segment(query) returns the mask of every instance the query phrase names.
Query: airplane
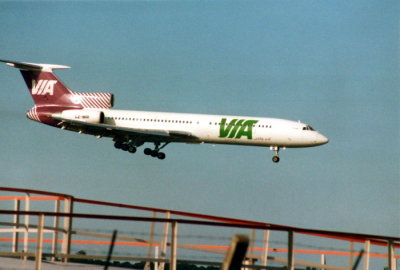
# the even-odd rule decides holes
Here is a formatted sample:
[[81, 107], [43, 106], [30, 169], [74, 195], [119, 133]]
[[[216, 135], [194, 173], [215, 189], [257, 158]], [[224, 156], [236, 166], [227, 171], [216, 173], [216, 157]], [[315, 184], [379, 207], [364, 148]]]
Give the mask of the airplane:
[[300, 122], [274, 118], [222, 115], [195, 114], [147, 111], [119, 110], [111, 109], [114, 104], [114, 95], [110, 93], [84, 93], [71, 90], [54, 74], [53, 70], [70, 68], [69, 66], [0, 60], [10, 66], [19, 69], [27, 86], [35, 104], [27, 113], [27, 117], [32, 120], [55, 127], [84, 134], [94, 135], [99, 138], [104, 137], [112, 138], [115, 148], [132, 153], [145, 143], [153, 143], [155, 148], [144, 148], [144, 154], [163, 160], [166, 156], [161, 150], [172, 142], [199, 144], [203, 143], [269, 147], [274, 153], [272, 161], [276, 163], [280, 161], [279, 153], [281, 149], [319, 146], [328, 143], [329, 139], [308, 125]]

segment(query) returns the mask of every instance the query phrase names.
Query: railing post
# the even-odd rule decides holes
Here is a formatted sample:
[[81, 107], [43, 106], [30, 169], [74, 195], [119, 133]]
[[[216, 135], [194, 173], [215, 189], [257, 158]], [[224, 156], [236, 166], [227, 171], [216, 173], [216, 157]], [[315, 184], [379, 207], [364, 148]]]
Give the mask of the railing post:
[[352, 268], [354, 261], [354, 242], [352, 241], [350, 242], [349, 251], [349, 256], [348, 260], [349, 266], [348, 265], [349, 269]]
[[365, 251], [364, 256], [364, 270], [369, 270], [370, 253], [370, 240], [366, 240], [365, 243], [364, 247]]
[[176, 270], [177, 268], [177, 241], [178, 225], [177, 221], [174, 221], [172, 224], [171, 247], [171, 251], [170, 266], [170, 270]]
[[[25, 215], [25, 220], [24, 224], [25, 228], [24, 235], [24, 248], [23, 252], [26, 253], [28, 253], [29, 235], [29, 225], [30, 217], [29, 215]], [[30, 211], [30, 195], [28, 192], [25, 197], [25, 211]], [[23, 256], [24, 260], [27, 260], [27, 255], [25, 255]]]
[[253, 264], [254, 248], [256, 234], [256, 230], [254, 229], [251, 230], [249, 246], [250, 248], [250, 254], [249, 254], [251, 258], [251, 264], [250, 262], [251, 266]]
[[[160, 247], [156, 246], [154, 248], [154, 255], [155, 253], [154, 257], [155, 259], [159, 259], [159, 248]], [[158, 270], [159, 266], [159, 262], [158, 261], [154, 261], [154, 270]]]
[[[321, 254], [321, 265], [326, 265], [326, 255], [325, 254]], [[321, 270], [325, 270], [325, 268], [321, 268]]]
[[[150, 231], [150, 233], [148, 243], [147, 258], [150, 259], [151, 259], [152, 252], [152, 248], [154, 239], [155, 223], [156, 222], [151, 222]], [[145, 265], [144, 270], [151, 270], [150, 263], [150, 261], [146, 261]], [[152, 217], [155, 218], [156, 218], [157, 213], [155, 212], [154, 211]]]
[[391, 270], [396, 270], [396, 261], [394, 251], [394, 244], [393, 240], [389, 240], [388, 243], [388, 269]]
[[[162, 242], [161, 247], [161, 258], [164, 259], [166, 258], [167, 246], [168, 238], [169, 226], [169, 222], [165, 222], [164, 225]], [[166, 263], [162, 262], [159, 265], [159, 269], [157, 270], [164, 270], [165, 264]], [[170, 219], [170, 212], [166, 212], [166, 219]]]
[[[58, 247], [58, 232], [60, 216], [54, 216], [53, 227], [54, 225], [54, 230], [52, 240], [52, 255], [53, 253], [52, 261], [56, 260], [57, 259]], [[58, 197], [57, 200], [55, 202], [55, 213], [60, 213], [60, 200]]]
[[[64, 217], [64, 229], [62, 247], [62, 253], [65, 257], [64, 256], [63, 262], [68, 262], [68, 256], [70, 255], [71, 241], [72, 220], [72, 216], [68, 217]], [[71, 214], [73, 213], [73, 198], [69, 197], [64, 199], [64, 213]]]
[[44, 218], [44, 214], [40, 214], [38, 217], [37, 236], [37, 241], [35, 261], [35, 269], [37, 270], [41, 270], [42, 258], [43, 240], [43, 236]]
[[270, 230], [265, 230], [264, 233], [263, 251], [262, 260], [262, 266], [267, 267], [268, 257], [269, 240], [270, 234]]
[[294, 270], [294, 232], [292, 231], [288, 231], [288, 269], [290, 270]]
[[[19, 234], [19, 230], [20, 216], [19, 214], [14, 214], [14, 216], [13, 221], [15, 225], [13, 227], [13, 239], [12, 248], [12, 252], [18, 252]], [[21, 204], [19, 199], [14, 199], [14, 210], [16, 211], [20, 211], [20, 204]]]

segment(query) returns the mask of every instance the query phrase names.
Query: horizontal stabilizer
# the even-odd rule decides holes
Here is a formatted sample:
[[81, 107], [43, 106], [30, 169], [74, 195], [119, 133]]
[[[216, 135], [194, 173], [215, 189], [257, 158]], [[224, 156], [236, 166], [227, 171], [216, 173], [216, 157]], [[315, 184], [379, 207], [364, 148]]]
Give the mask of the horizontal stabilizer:
[[24, 70], [43, 71], [52, 72], [53, 69], [67, 69], [72, 67], [62, 65], [44, 64], [35, 63], [21, 62], [17, 62], [13, 61], [5, 60], [0, 59], [0, 62], [3, 62], [12, 67], [13, 67]]

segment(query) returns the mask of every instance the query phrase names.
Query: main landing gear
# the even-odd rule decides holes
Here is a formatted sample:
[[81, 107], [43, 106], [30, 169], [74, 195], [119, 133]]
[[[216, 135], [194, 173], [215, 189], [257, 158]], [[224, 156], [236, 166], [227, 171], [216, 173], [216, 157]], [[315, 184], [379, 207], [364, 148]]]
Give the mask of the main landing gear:
[[274, 163], [278, 163], [280, 161], [279, 154], [280, 147], [276, 146], [271, 146], [270, 149], [274, 151], [275, 155], [273, 156], [272, 160]]
[[149, 148], [145, 148], [144, 150], [144, 154], [147, 155], [154, 157], [155, 157], [161, 160], [165, 159], [166, 156], [165, 153], [159, 151], [163, 148], [169, 144], [169, 142], [164, 143], [160, 148], [160, 142], [156, 142], [155, 145], [155, 149], [153, 150]]
[[134, 144], [127, 142], [123, 142], [117, 141], [114, 143], [114, 147], [118, 149], [120, 149], [124, 151], [127, 151], [131, 153], [135, 153], [137, 150], [136, 146]]
[[[167, 142], [160, 146], [160, 142], [155, 142], [155, 148], [153, 149], [149, 148], [145, 148], [144, 150], [144, 154], [150, 156], [155, 157], [161, 160], [165, 159], [166, 155], [165, 153], [159, 151], [163, 148], [169, 144], [169, 142]], [[142, 145], [144, 143], [139, 144], [139, 145], [134, 143], [131, 141], [126, 142], [117, 140], [114, 144], [114, 147], [130, 153], [136, 153], [137, 149], [137, 147]]]

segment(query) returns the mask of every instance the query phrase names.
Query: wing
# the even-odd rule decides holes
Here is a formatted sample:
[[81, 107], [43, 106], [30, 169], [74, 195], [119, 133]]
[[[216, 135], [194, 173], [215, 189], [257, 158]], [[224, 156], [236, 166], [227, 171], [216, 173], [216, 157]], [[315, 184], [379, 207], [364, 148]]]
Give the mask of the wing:
[[56, 116], [52, 116], [51, 118], [59, 122], [58, 124], [61, 128], [81, 133], [88, 134], [100, 137], [118, 137], [123, 138], [136, 139], [140, 138], [140, 141], [145, 142], [181, 142], [200, 143], [199, 138], [193, 135], [189, 132], [182, 131], [166, 130], [151, 130], [147, 129], [133, 128], [123, 127], [105, 124], [85, 122], [83, 121], [67, 119], [62, 117]]

